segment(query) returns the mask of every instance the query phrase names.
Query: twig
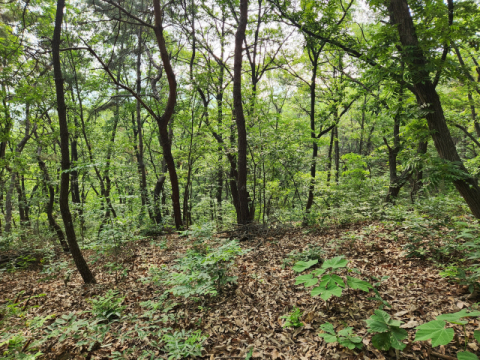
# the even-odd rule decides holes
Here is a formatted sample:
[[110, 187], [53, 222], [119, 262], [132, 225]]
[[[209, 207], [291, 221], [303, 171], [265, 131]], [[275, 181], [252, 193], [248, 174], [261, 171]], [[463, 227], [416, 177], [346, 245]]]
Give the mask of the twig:
[[456, 360], [458, 359], [447, 355], [445, 355], [435, 352], [432, 351], [430, 354], [439, 358], [449, 360]]

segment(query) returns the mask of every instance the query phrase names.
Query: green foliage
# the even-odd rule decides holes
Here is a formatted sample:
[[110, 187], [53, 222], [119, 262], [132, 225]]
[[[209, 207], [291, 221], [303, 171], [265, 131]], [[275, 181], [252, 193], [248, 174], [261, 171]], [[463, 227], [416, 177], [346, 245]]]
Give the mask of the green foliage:
[[[457, 354], [457, 358], [460, 360], [467, 360], [474, 359], [478, 360], [477, 356], [467, 351], [466, 352], [468, 338], [465, 327], [468, 321], [460, 319], [471, 317], [476, 317], [480, 316], [480, 311], [469, 311], [463, 308], [461, 311], [449, 314], [443, 314], [436, 317], [436, 320], [430, 321], [415, 328], [417, 330], [414, 341], [421, 341], [432, 340], [432, 347], [443, 345], [446, 345], [453, 340], [455, 333], [454, 328], [446, 328], [446, 322], [450, 322], [450, 323], [463, 326], [465, 339], [465, 349]], [[480, 331], [475, 330], [474, 337], [480, 344]]]
[[[320, 269], [317, 269], [308, 274], [298, 276], [296, 279], [295, 285], [303, 284], [307, 288], [315, 285], [320, 281], [319, 286], [312, 289], [311, 296], [315, 296], [320, 295], [321, 298], [326, 301], [332, 296], [341, 297], [345, 283], [341, 277], [334, 272], [340, 269], [344, 269], [349, 262], [342, 256], [337, 256], [337, 257], [325, 260]], [[347, 285], [353, 289], [359, 289], [367, 292], [373, 287], [367, 282], [353, 277], [347, 276]], [[318, 263], [317, 259], [309, 262], [297, 262], [293, 268], [297, 272], [301, 272], [309, 268]], [[326, 273], [329, 268], [331, 271]]]
[[235, 257], [244, 253], [236, 241], [231, 241], [217, 248], [204, 247], [202, 251], [196, 250], [190, 250], [181, 258], [176, 260], [177, 264], [173, 266], [173, 272], [165, 268], [159, 269], [153, 269], [153, 274], [152, 281], [163, 285], [172, 286], [168, 291], [172, 293], [176, 296], [190, 297], [191, 296], [216, 296], [229, 283], [236, 282], [237, 277], [229, 276], [228, 274], [234, 263]]
[[163, 335], [162, 339], [165, 343], [164, 350], [168, 355], [168, 359], [179, 359], [183, 358], [201, 356], [203, 349], [202, 343], [207, 339], [207, 336], [201, 334], [201, 330], [193, 331], [188, 331], [183, 330], [170, 333]]
[[284, 323], [283, 327], [294, 327], [294, 328], [303, 326], [303, 324], [300, 320], [301, 317], [303, 313], [300, 308], [294, 307], [290, 313], [282, 316], [279, 318], [285, 319], [285, 323]]
[[27, 339], [20, 334], [10, 334], [6, 333], [8, 334], [3, 334], [0, 338], [0, 349], [4, 348], [1, 358], [5, 360], [32, 360], [36, 359], [42, 355], [42, 352], [36, 351], [32, 354], [26, 353], [26, 346], [28, 346]]
[[406, 330], [400, 328], [401, 321], [391, 319], [390, 315], [384, 311], [377, 309], [371, 317], [366, 320], [369, 333], [378, 333], [372, 337], [372, 343], [375, 348], [387, 351], [391, 348], [402, 350], [407, 346], [401, 341], [407, 338], [408, 334]]
[[307, 262], [313, 260], [317, 260], [318, 262], [322, 262], [324, 253], [324, 251], [321, 247], [317, 245], [309, 244], [307, 249], [301, 252], [293, 251], [287, 255], [283, 262], [282, 268], [289, 266], [296, 262], [301, 261]]
[[112, 290], [108, 290], [106, 294], [97, 298], [90, 299], [89, 301], [92, 306], [91, 313], [98, 319], [102, 320], [111, 321], [117, 319], [121, 317], [123, 310], [127, 307], [121, 305], [125, 298], [126, 297], [118, 297], [118, 292]]
[[335, 330], [332, 324], [327, 322], [327, 323], [320, 325], [320, 329], [324, 331], [324, 332], [317, 335], [324, 339], [326, 343], [338, 343], [343, 346], [351, 350], [356, 349], [362, 349], [362, 338], [353, 334], [353, 327], [347, 327], [337, 332]]

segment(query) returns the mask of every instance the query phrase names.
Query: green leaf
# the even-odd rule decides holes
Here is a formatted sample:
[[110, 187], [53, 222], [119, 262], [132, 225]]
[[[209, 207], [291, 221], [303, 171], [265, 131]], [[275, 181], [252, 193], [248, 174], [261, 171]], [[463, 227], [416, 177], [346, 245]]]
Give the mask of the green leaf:
[[338, 285], [330, 284], [329, 284], [326, 289], [323, 289], [323, 291], [320, 296], [323, 300], [327, 301], [332, 295], [337, 297], [341, 297], [342, 293], [342, 288], [337, 286]]
[[332, 324], [327, 322], [321, 325], [320, 324], [320, 329], [330, 334], [335, 334], [335, 332], [334, 328]]
[[480, 311], [474, 311], [470, 312], [465, 309], [462, 310], [456, 313], [446, 314], [441, 315], [435, 318], [438, 320], [441, 320], [451, 322], [455, 322], [462, 318], [467, 317], [469, 317], [480, 316]]
[[339, 276], [335, 274], [330, 274], [331, 282], [332, 283], [334, 282], [339, 285], [337, 286], [344, 287], [345, 287], [345, 283], [344, 283], [342, 278]]
[[432, 348], [440, 345], [445, 345], [449, 343], [453, 339], [454, 335], [454, 331], [452, 328], [446, 329], [445, 328], [446, 323], [441, 320], [435, 320], [416, 327], [417, 331], [414, 341], [423, 341], [427, 340], [432, 339]]
[[345, 328], [339, 331], [338, 334], [340, 336], [345, 336], [345, 337], [352, 333], [353, 328], [352, 327], [349, 327]]
[[379, 350], [381, 350], [388, 351], [391, 347], [390, 338], [390, 334], [387, 332], [383, 333], [381, 333], [376, 335], [372, 337], [372, 345]]
[[339, 340], [339, 344], [351, 350], [353, 350], [357, 345], [353, 343], [350, 339], [344, 338], [340, 338]]
[[305, 274], [303, 275], [297, 276], [296, 279], [295, 285], [299, 285], [307, 282], [313, 279], [313, 278], [312, 274]]
[[396, 349], [401, 350], [403, 350], [406, 346], [407, 345], [401, 342], [401, 341], [407, 338], [408, 334], [406, 330], [398, 327], [392, 327], [391, 330], [390, 334], [390, 338], [391, 346]]
[[350, 288], [355, 289], [359, 289], [366, 292], [369, 292], [369, 288], [370, 289], [374, 287], [369, 283], [367, 282], [353, 277], [347, 276], [347, 284]]
[[324, 338], [325, 342], [328, 343], [333, 343], [337, 342], [337, 337], [334, 335], [329, 334], [325, 333], [321, 333], [320, 332], [319, 337]]
[[368, 328], [369, 327], [368, 331], [370, 332], [374, 332], [383, 333], [387, 332], [390, 330], [388, 325], [381, 321], [375, 320], [371, 318], [366, 320], [367, 324]]
[[312, 260], [307, 262], [303, 261], [300, 261], [295, 264], [292, 269], [296, 272], [301, 272], [313, 266], [318, 263], [318, 259], [316, 260]]
[[477, 341], [478, 342], [480, 343], [480, 330], [475, 330], [474, 333], [474, 337]]
[[331, 259], [325, 260], [326, 261], [322, 264], [322, 268], [325, 269], [331, 268], [334, 269], [346, 267], [348, 260], [344, 259], [344, 257], [342, 256], [338, 256]]
[[323, 269], [319, 268], [321, 269], [316, 269], [311, 272], [311, 274], [315, 276], [319, 276], [325, 273], [325, 271], [327, 270]]
[[469, 352], [465, 352], [461, 351], [463, 352], [458, 352], [457, 355], [458, 360], [478, 360], [478, 357], [474, 354]]

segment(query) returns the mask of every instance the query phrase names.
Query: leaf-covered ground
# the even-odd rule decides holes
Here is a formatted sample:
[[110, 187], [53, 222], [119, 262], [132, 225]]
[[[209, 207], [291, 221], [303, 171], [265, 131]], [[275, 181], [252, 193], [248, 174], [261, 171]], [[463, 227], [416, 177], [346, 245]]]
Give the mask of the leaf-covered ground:
[[[387, 227], [381, 223], [363, 223], [340, 229], [305, 229], [291, 227], [268, 231], [241, 243], [249, 252], [237, 258], [234, 274], [238, 276], [238, 285], [229, 287], [219, 296], [198, 302], [176, 299], [177, 305], [171, 312], [176, 314], [177, 320], [168, 325], [175, 329], [201, 329], [208, 337], [204, 344], [204, 357], [208, 359], [245, 359], [250, 352], [253, 358], [280, 359], [393, 359], [402, 358], [421, 359], [434, 358], [453, 359], [458, 350], [462, 350], [465, 339], [460, 334], [450, 345], [434, 348], [427, 342], [413, 342], [415, 327], [431, 320], [443, 313], [455, 312], [471, 306], [474, 301], [469, 299], [467, 288], [450, 283], [439, 275], [439, 269], [430, 261], [407, 258], [404, 247], [408, 229]], [[80, 314], [91, 307], [88, 300], [113, 288], [125, 297], [126, 313], [140, 315], [136, 323], [118, 322], [111, 326], [113, 331], [88, 351], [87, 346], [79, 347], [72, 338], [60, 343], [53, 339], [45, 343], [41, 349], [43, 359], [108, 359], [115, 352], [124, 352], [128, 349], [136, 349], [128, 358], [134, 359], [141, 350], [150, 346], [151, 338], [135, 336], [129, 340], [121, 340], [115, 334], [126, 333], [138, 327], [147, 326], [153, 320], [142, 318], [141, 302], [156, 298], [160, 289], [149, 283], [143, 283], [140, 279], [149, 276], [149, 268], [153, 266], [171, 265], [176, 257], [187, 249], [185, 239], [173, 234], [160, 238], [133, 244], [122, 252], [121, 260], [129, 275], [116, 282], [114, 274], [106, 271], [104, 265], [112, 260], [110, 255], [98, 258], [92, 267], [99, 285], [85, 286], [75, 272], [66, 286], [62, 277], [40, 282], [45, 276], [36, 268], [4, 274], [0, 282], [0, 305], [7, 303], [7, 299], [15, 301], [25, 312], [24, 317], [10, 317], [1, 332], [16, 325], [21, 326], [35, 317], [53, 314], [57, 316], [74, 312]], [[324, 248], [326, 259], [343, 254], [349, 261], [348, 268], [359, 269], [358, 277], [374, 283], [373, 278], [389, 277], [378, 288], [381, 295], [392, 307], [384, 309], [395, 319], [401, 320], [409, 335], [406, 349], [399, 353], [378, 351], [372, 345], [365, 321], [381, 303], [366, 298], [374, 296], [358, 290], [345, 290], [341, 298], [332, 297], [327, 303], [318, 297], [312, 298], [303, 285], [295, 286], [295, 275], [290, 266], [282, 267], [285, 258], [294, 250], [303, 251], [310, 243]], [[318, 336], [319, 326], [326, 322], [332, 323], [337, 331], [348, 326], [353, 327], [355, 333], [363, 338], [363, 349], [352, 351], [335, 344], [328, 344]], [[280, 317], [290, 312], [294, 306], [303, 310], [302, 322], [305, 326], [295, 329], [282, 327], [284, 321]], [[478, 319], [473, 319], [466, 325], [468, 350], [476, 354], [480, 352], [472, 335], [474, 330], [480, 328]], [[22, 334], [27, 339], [33, 335], [27, 326]], [[157, 358], [168, 358], [164, 352], [156, 351]], [[157, 245], [167, 239], [167, 249]], [[91, 263], [96, 256], [93, 252], [88, 255]], [[24, 343], [27, 350], [34, 339], [29, 343]], [[217, 234], [219, 239], [227, 234]], [[432, 239], [441, 243], [442, 238]]]

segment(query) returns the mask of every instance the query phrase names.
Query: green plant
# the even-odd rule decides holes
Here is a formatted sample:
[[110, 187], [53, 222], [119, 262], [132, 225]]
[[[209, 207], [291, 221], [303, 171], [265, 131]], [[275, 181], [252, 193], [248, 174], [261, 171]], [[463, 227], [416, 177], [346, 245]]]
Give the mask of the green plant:
[[44, 264], [41, 273], [42, 274], [46, 275], [45, 277], [40, 279], [39, 281], [47, 281], [52, 279], [56, 279], [62, 272], [68, 268], [69, 264], [67, 261], [58, 261], [56, 262], [51, 262], [47, 264]]
[[165, 343], [164, 347], [164, 351], [168, 354], [168, 359], [178, 359], [190, 357], [201, 356], [203, 349], [203, 343], [207, 338], [207, 336], [201, 334], [201, 330], [194, 331], [190, 331], [180, 330], [182, 331], [177, 331], [171, 334], [168, 333], [163, 335], [162, 339]]
[[110, 274], [114, 274], [115, 276], [115, 281], [118, 282], [118, 279], [123, 279], [127, 277], [128, 275], [128, 270], [122, 263], [116, 262], [109, 262], [104, 265], [104, 268], [109, 269], [106, 271]]
[[[304, 284], [305, 287], [310, 287], [315, 285], [320, 281], [319, 286], [312, 289], [311, 296], [315, 296], [320, 295], [321, 298], [326, 301], [332, 296], [341, 297], [343, 289], [346, 285], [341, 277], [334, 273], [339, 269], [346, 268], [348, 261], [341, 256], [339, 256], [334, 258], [325, 260], [320, 269], [317, 269], [308, 274], [303, 275], [296, 277], [296, 285]], [[346, 277], [346, 282], [349, 287], [353, 289], [359, 289], [368, 292], [372, 287], [371, 283], [349, 276]], [[317, 264], [319, 260], [314, 260], [306, 262], [301, 261], [296, 263], [292, 269], [296, 272], [301, 272]], [[326, 271], [331, 268], [330, 272]]]
[[391, 319], [390, 315], [384, 311], [377, 309], [371, 317], [366, 320], [369, 333], [378, 333], [372, 337], [372, 344], [376, 349], [388, 351], [391, 348], [402, 350], [405, 348], [406, 344], [402, 343], [402, 340], [406, 339], [408, 335], [407, 331], [401, 328], [402, 321]]
[[290, 252], [287, 256], [283, 261], [282, 268], [289, 266], [298, 261], [304, 261], [317, 260], [321, 262], [323, 258], [324, 252], [323, 248], [317, 245], [308, 244], [308, 248], [301, 252], [294, 251]]
[[97, 318], [102, 320], [111, 321], [120, 318], [123, 311], [126, 307], [121, 305], [125, 298], [126, 297], [118, 297], [118, 292], [112, 290], [108, 290], [105, 296], [101, 296], [97, 298], [90, 299], [89, 301], [92, 306], [91, 313]]
[[[421, 341], [432, 340], [432, 347], [443, 345], [446, 345], [453, 340], [455, 333], [454, 328], [446, 328], [446, 322], [462, 326], [464, 331], [465, 344], [464, 345], [464, 351], [457, 353], [458, 360], [463, 360], [478, 359], [478, 357], [470, 352], [466, 351], [468, 339], [466, 328], [467, 321], [461, 319], [468, 317], [476, 317], [480, 316], [480, 311], [468, 311], [464, 309], [458, 312], [450, 314], [444, 314], [437, 316], [435, 320], [429, 322], [421, 325], [415, 328], [417, 330], [414, 341]], [[473, 336], [480, 343], [480, 330], [475, 330]]]
[[156, 282], [169, 286], [174, 286], [167, 290], [177, 296], [189, 297], [192, 296], [205, 295], [216, 296], [223, 288], [226, 284], [237, 281], [237, 277], [227, 276], [234, 262], [236, 256], [244, 253], [236, 241], [232, 241], [217, 248], [211, 249], [207, 247], [205, 253], [194, 250], [190, 250], [181, 258], [176, 260], [177, 264], [173, 268], [177, 272], [171, 272], [163, 268], [159, 271], [153, 270], [154, 274], [152, 281]]
[[353, 329], [352, 327], [347, 327], [337, 332], [335, 330], [332, 324], [327, 322], [327, 323], [320, 325], [320, 329], [324, 331], [323, 333], [319, 333], [318, 336], [324, 339], [326, 343], [338, 343], [343, 346], [351, 350], [355, 349], [362, 349], [362, 337], [357, 336], [352, 333]]
[[300, 320], [301, 317], [303, 313], [300, 308], [294, 307], [292, 310], [292, 312], [286, 315], [279, 317], [286, 320], [284, 324], [283, 327], [299, 327], [303, 326], [303, 324]]
[[31, 340], [27, 340], [23, 335], [19, 334], [7, 334], [9, 333], [3, 335], [0, 339], [0, 349], [5, 348], [2, 352], [2, 359], [7, 360], [33, 360], [37, 358], [42, 355], [42, 352], [34, 350], [33, 349], [34, 353], [26, 353]]

